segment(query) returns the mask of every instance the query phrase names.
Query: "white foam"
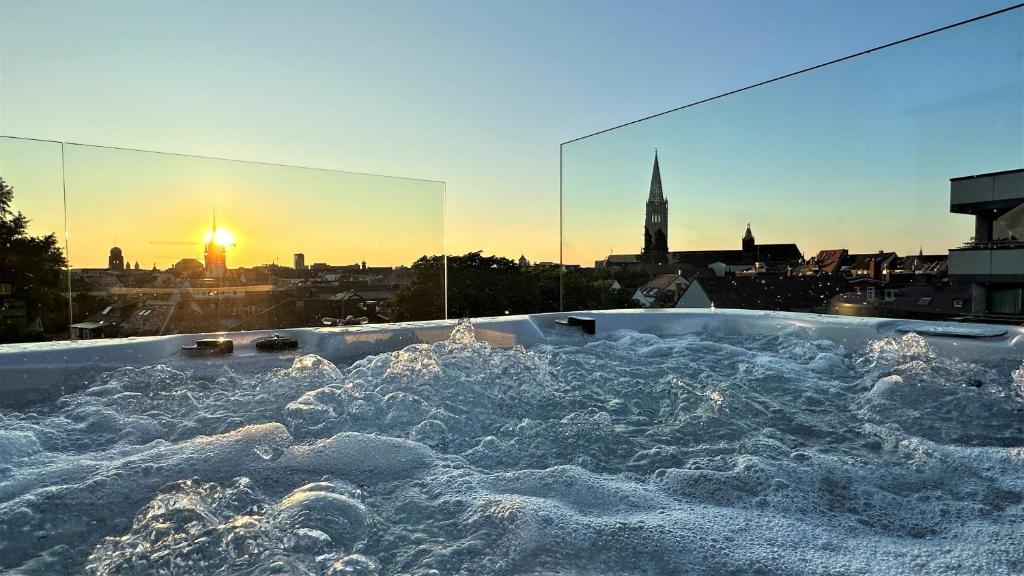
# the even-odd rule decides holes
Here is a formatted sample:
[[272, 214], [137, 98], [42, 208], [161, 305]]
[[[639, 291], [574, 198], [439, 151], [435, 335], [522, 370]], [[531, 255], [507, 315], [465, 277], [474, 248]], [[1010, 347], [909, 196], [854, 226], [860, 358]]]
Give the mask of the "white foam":
[[289, 367], [247, 377], [226, 369], [206, 377], [165, 366], [118, 370], [37, 413], [9, 411], [0, 415], [0, 568], [24, 573], [177, 574], [610, 574], [747, 573], [827, 574], [1010, 574], [1024, 572], [1024, 553], [1016, 528], [1024, 522], [1024, 367], [997, 362], [980, 365], [939, 354], [917, 335], [880, 339], [855, 352], [796, 331], [740, 336], [709, 332], [668, 339], [625, 331], [577, 346], [497, 349], [475, 339], [471, 326], [463, 321], [448, 341], [415, 345], [339, 367], [316, 355], [299, 356]]

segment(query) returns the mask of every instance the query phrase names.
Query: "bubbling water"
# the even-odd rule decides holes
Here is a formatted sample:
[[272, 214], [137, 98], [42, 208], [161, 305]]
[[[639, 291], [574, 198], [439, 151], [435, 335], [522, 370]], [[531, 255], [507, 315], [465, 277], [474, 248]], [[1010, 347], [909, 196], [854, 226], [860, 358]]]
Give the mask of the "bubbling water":
[[307, 575], [576, 574], [1020, 574], [1024, 570], [1024, 365], [1010, 361], [981, 364], [940, 356], [918, 335], [882, 338], [855, 352], [796, 330], [758, 337], [707, 332], [666, 338], [625, 331], [581, 344], [499, 349], [476, 340], [469, 322], [461, 322], [446, 342], [415, 345], [339, 367], [316, 355], [297, 357], [290, 367], [251, 376], [225, 369], [214, 378], [201, 378], [177, 366], [125, 368], [103, 375], [88, 389], [33, 412], [0, 412], [0, 568], [16, 574], [284, 574]]

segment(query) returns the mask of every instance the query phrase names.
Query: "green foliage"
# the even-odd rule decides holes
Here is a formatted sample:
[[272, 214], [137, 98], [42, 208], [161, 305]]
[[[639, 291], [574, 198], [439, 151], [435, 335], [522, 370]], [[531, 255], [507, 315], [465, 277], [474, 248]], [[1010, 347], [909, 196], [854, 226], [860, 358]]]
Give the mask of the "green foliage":
[[[559, 311], [561, 271], [556, 267], [536, 267], [522, 268], [512, 259], [496, 256], [485, 256], [479, 251], [448, 258], [449, 317], [482, 317]], [[413, 282], [402, 288], [390, 302], [392, 321], [405, 321], [444, 318], [443, 260], [441, 256], [423, 256], [412, 265]], [[611, 290], [600, 281], [617, 279], [612, 271], [602, 276], [591, 270], [571, 270], [564, 273], [566, 310], [623, 308], [635, 305], [630, 299], [635, 289]], [[650, 278], [641, 276], [636, 286]]]
[[43, 333], [62, 330], [67, 322], [67, 301], [65, 281], [63, 271], [68, 265], [54, 233], [39, 237], [27, 235], [27, 226], [29, 221], [24, 215], [11, 209], [15, 190], [0, 177], [0, 284], [11, 285], [12, 294], [0, 295], [0, 342], [24, 341], [43, 338]]

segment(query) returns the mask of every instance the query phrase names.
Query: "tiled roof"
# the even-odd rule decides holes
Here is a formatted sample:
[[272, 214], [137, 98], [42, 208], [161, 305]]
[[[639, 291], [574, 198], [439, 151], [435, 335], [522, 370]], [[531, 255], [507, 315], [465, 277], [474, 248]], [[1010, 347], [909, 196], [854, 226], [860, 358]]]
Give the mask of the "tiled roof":
[[827, 308], [829, 300], [846, 289], [846, 282], [841, 276], [747, 276], [700, 278], [698, 281], [716, 308], [729, 308], [792, 311], [803, 311]]
[[677, 274], [660, 274], [640, 287], [641, 291], [645, 291], [649, 289], [663, 290], [669, 287], [680, 276]]

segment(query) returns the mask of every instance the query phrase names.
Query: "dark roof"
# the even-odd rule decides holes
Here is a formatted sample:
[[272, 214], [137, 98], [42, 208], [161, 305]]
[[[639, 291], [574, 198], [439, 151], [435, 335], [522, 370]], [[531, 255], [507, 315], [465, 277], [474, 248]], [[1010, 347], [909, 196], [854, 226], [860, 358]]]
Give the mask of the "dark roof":
[[846, 258], [848, 253], [846, 249], [821, 250], [814, 258], [814, 262], [820, 272], [825, 273], [835, 273], [839, 271], [845, 258]]
[[802, 254], [796, 244], [788, 243], [786, 244], [762, 244], [756, 245], [757, 255], [757, 261], [762, 262], [793, 262], [798, 261], [802, 258]]
[[[970, 302], [970, 284], [955, 285], [932, 285], [908, 286], [897, 289], [897, 294], [891, 305], [898, 309], [916, 312], [920, 311], [946, 315], [958, 315], [967, 313], [970, 309], [966, 303]], [[958, 308], [953, 305], [955, 300], [960, 300], [963, 304]]]
[[743, 250], [705, 250], [703, 251], [681, 251], [669, 252], [674, 264], [679, 264], [691, 266], [698, 268], [705, 268], [709, 265], [716, 262], [722, 262], [728, 264], [750, 263], [744, 257]]
[[[872, 304], [867, 303], [865, 294], [845, 293], [835, 297], [835, 303], [848, 304], [865, 308], [865, 313], [871, 315], [892, 315], [900, 317], [943, 317], [964, 315], [970, 313], [970, 284], [923, 283], [919, 285], [893, 285], [875, 293], [876, 301]], [[889, 290], [896, 290], [895, 296], [889, 301], [884, 300], [885, 292]], [[953, 306], [956, 299], [961, 301], [961, 307]]]
[[674, 264], [680, 264], [703, 268], [716, 262], [721, 262], [725, 264], [753, 264], [757, 262], [780, 263], [795, 263], [801, 260], [802, 256], [796, 244], [770, 244], [756, 245], [756, 256], [751, 258], [741, 250], [713, 250], [691, 251], [678, 251], [670, 252]]
[[737, 276], [701, 278], [697, 280], [716, 308], [729, 308], [792, 311], [805, 311], [826, 308], [831, 298], [847, 289], [846, 281], [841, 276]]
[[142, 304], [133, 312], [122, 320], [121, 325], [122, 335], [159, 335], [176, 309], [176, 304], [167, 302], [156, 302], [150, 301]]
[[641, 292], [650, 289], [655, 289], [662, 290], [667, 288], [680, 276], [677, 274], [660, 274], [640, 287]]
[[[640, 261], [640, 255], [636, 254], [613, 254], [607, 256], [606, 261], [608, 263], [635, 263]], [[535, 263], [537, 267], [546, 263]]]
[[850, 254], [847, 266], [852, 269], [859, 270], [868, 268], [869, 261], [874, 260], [880, 262], [896, 260], [897, 255], [893, 252], [875, 252], [877, 253], [857, 254]]
[[902, 258], [902, 269], [912, 269], [919, 272], [925, 272], [940, 273], [945, 272], [948, 266], [948, 254], [939, 254], [935, 255], [910, 255]]

